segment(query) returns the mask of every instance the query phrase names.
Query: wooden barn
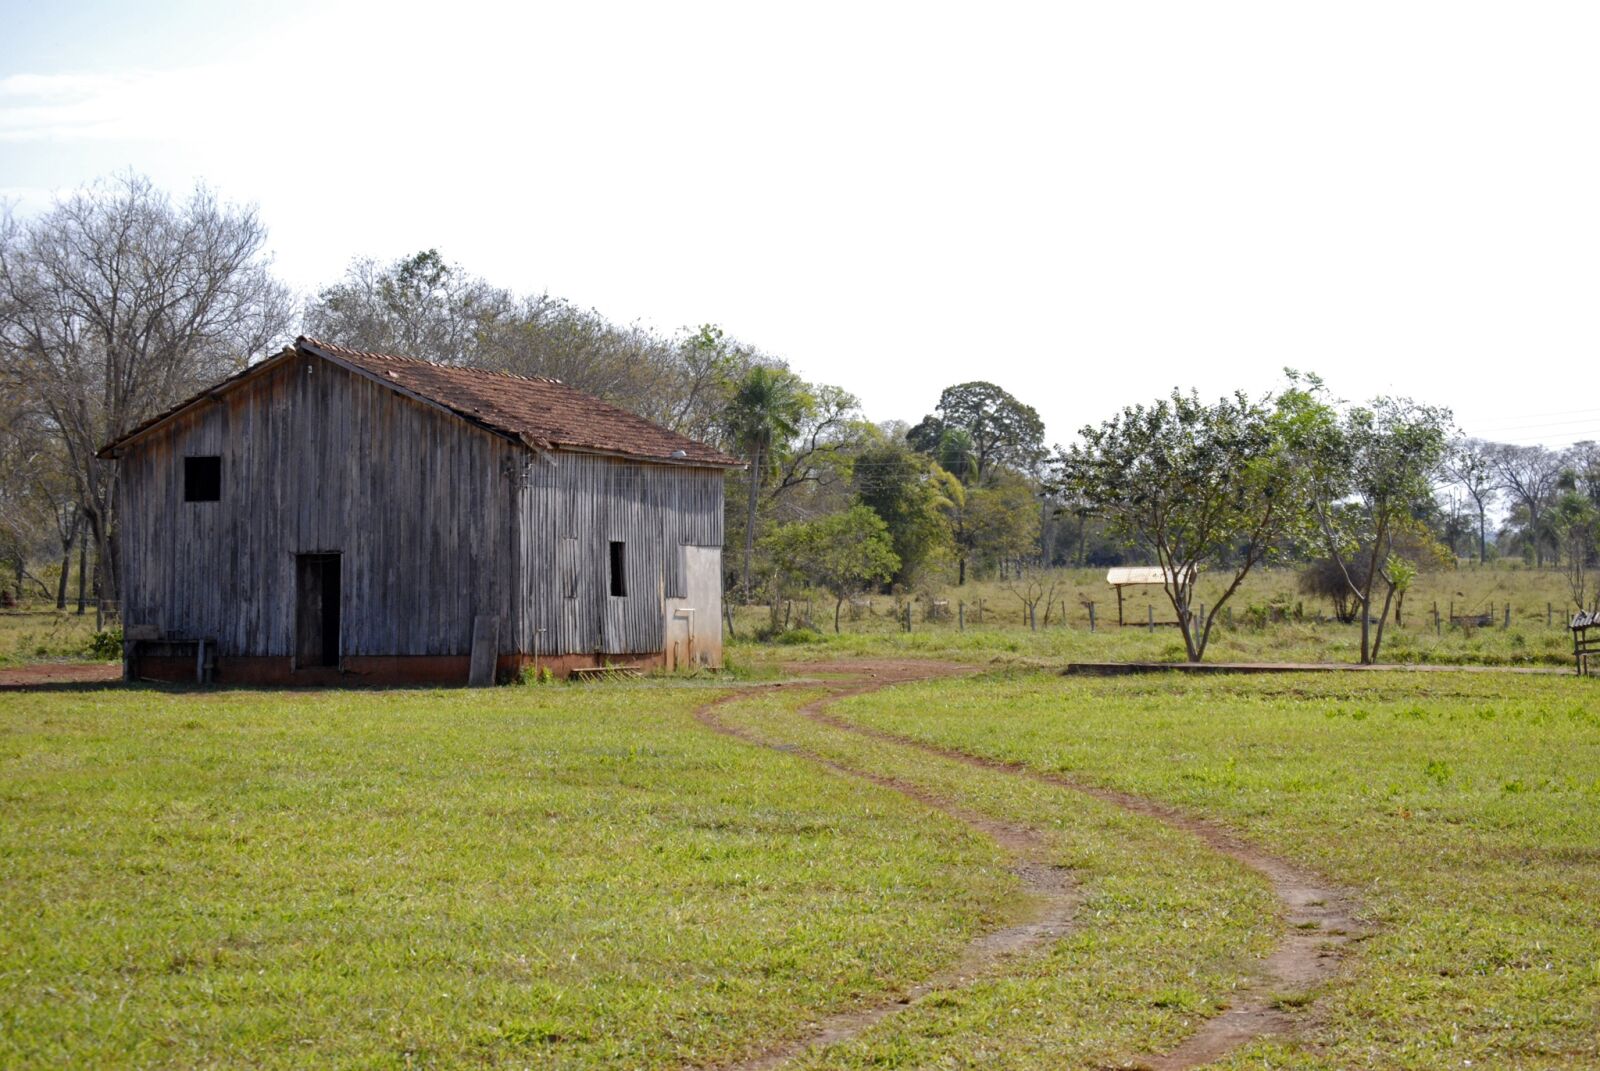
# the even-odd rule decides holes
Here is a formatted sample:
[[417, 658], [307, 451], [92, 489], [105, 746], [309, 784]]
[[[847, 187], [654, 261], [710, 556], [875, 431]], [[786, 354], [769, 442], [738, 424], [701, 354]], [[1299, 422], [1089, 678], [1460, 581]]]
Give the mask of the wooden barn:
[[724, 473], [739, 461], [558, 382], [361, 352], [302, 337], [293, 346], [150, 420], [103, 449], [119, 465], [119, 553], [126, 660], [130, 677], [266, 683], [485, 682], [537, 665], [558, 673], [604, 665], [671, 668], [720, 665]]

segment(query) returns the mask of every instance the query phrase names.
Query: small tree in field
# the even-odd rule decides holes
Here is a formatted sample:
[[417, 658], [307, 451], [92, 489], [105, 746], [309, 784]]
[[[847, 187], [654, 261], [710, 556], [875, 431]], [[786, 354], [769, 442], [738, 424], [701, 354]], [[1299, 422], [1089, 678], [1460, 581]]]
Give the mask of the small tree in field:
[[828, 515], [814, 521], [793, 523], [777, 527], [763, 542], [778, 572], [830, 592], [836, 599], [834, 619], [835, 633], [840, 632], [840, 613], [844, 600], [877, 583], [887, 581], [900, 565], [887, 527], [872, 509], [859, 504], [843, 512]]
[[1564, 572], [1574, 604], [1579, 611], [1600, 609], [1600, 590], [1591, 591], [1591, 561], [1597, 549], [1597, 539], [1600, 535], [1600, 513], [1587, 497], [1577, 492], [1574, 485], [1565, 489], [1552, 508], [1552, 525], [1564, 557]]
[[[1374, 663], [1380, 650], [1387, 613], [1396, 592], [1403, 592], [1415, 570], [1400, 542], [1416, 529], [1414, 518], [1424, 512], [1432, 494], [1432, 482], [1448, 451], [1449, 411], [1403, 399], [1380, 398], [1367, 406], [1352, 407], [1342, 415], [1318, 395], [1315, 381], [1311, 390], [1293, 392], [1297, 413], [1293, 450], [1311, 485], [1310, 504], [1324, 552], [1345, 579], [1361, 620], [1361, 663]], [[1384, 606], [1374, 621], [1374, 592], [1380, 580], [1384, 585]]]
[[[1081, 429], [1082, 442], [1063, 451], [1058, 458], [1058, 491], [1106, 520], [1114, 532], [1143, 546], [1165, 570], [1164, 590], [1175, 611], [1189, 660], [1201, 661], [1218, 613], [1254, 566], [1303, 523], [1304, 515], [1297, 470], [1286, 450], [1287, 426], [1297, 411], [1250, 400], [1240, 392], [1207, 405], [1196, 394], [1177, 392], [1149, 406], [1131, 406], [1100, 426]], [[1193, 612], [1195, 579], [1202, 563], [1223, 563], [1229, 581], [1202, 621]]]

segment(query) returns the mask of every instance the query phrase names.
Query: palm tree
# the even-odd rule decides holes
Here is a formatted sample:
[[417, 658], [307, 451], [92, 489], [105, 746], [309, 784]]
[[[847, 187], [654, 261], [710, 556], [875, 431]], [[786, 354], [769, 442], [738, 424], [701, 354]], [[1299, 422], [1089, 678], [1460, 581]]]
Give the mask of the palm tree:
[[748, 505], [743, 566], [742, 594], [746, 602], [750, 600], [752, 562], [759, 491], [765, 476], [773, 468], [776, 457], [798, 431], [807, 409], [808, 399], [803, 382], [787, 369], [757, 365], [750, 370], [738, 384], [725, 416], [730, 435], [748, 461]]

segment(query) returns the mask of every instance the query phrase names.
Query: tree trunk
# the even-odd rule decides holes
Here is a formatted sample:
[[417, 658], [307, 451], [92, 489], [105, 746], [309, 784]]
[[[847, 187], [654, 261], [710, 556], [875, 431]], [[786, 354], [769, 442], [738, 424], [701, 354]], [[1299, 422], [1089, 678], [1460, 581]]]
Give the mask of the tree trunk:
[[96, 600], [118, 600], [118, 579], [115, 540], [106, 523], [106, 516], [100, 508], [91, 507], [84, 511], [90, 523], [90, 534], [95, 545], [96, 557], [94, 572], [94, 593]]
[[837, 598], [834, 619], [835, 631], [836, 635], [840, 633], [840, 614], [844, 598], [842, 595]]
[[748, 476], [749, 486], [743, 569], [743, 600], [746, 604], [750, 602], [753, 549], [759, 490], [759, 476], [762, 452], [759, 447], [752, 452], [751, 467]]
[[1358, 604], [1357, 608], [1361, 619], [1361, 633], [1360, 664], [1370, 664], [1371, 658], [1369, 654], [1370, 648], [1370, 586], [1367, 592], [1356, 597]]
[[1198, 663], [1202, 660], [1203, 652], [1198, 643], [1195, 633], [1195, 622], [1193, 616], [1185, 609], [1181, 609], [1175, 606], [1189, 661]]
[[67, 542], [63, 548], [63, 556], [61, 566], [61, 574], [58, 581], [56, 607], [58, 611], [65, 609], [71, 560], [71, 543]]
[[964, 555], [959, 557], [958, 562], [958, 586], [964, 585], [966, 576], [967, 560]]
[[1479, 533], [1480, 565], [1486, 564], [1485, 509], [1480, 504], [1479, 513]]
[[1370, 659], [1364, 659], [1365, 664], [1376, 663], [1384, 633], [1384, 629], [1391, 603], [1394, 598], [1395, 592], [1394, 587], [1389, 587], [1386, 593], [1386, 598], [1383, 613], [1379, 615], [1377, 630], [1373, 640]]
[[81, 616], [85, 613], [86, 601], [87, 557], [87, 539], [82, 539], [79, 544], [78, 590], [77, 595], [77, 608], [76, 613]]

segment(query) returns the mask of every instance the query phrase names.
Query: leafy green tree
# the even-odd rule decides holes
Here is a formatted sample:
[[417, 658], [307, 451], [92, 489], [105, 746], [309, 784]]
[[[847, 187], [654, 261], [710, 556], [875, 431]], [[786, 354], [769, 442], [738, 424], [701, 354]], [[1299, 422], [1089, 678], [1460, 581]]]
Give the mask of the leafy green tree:
[[[1588, 497], [1578, 491], [1576, 479], [1569, 476], [1562, 492], [1550, 509], [1551, 523], [1564, 556], [1564, 572], [1577, 610], [1600, 609], [1600, 589], [1590, 592], [1590, 575], [1600, 533], [1600, 511]], [[1589, 602], [1592, 593], [1595, 602]]]
[[915, 450], [936, 458], [950, 471], [959, 471], [965, 480], [981, 481], [1003, 466], [1020, 472], [1033, 471], [1045, 457], [1043, 422], [1036, 411], [993, 383], [975, 381], [947, 387], [942, 393], [935, 412], [908, 431], [907, 440]]
[[[1396, 553], [1398, 541], [1414, 530], [1413, 518], [1425, 512], [1432, 497], [1432, 482], [1447, 457], [1450, 427], [1450, 411], [1404, 399], [1382, 398], [1339, 414], [1322, 396], [1314, 379], [1310, 389], [1289, 392], [1295, 414], [1293, 455], [1309, 482], [1311, 510], [1324, 552], [1344, 577], [1361, 620], [1361, 664], [1377, 661], [1388, 612], [1397, 592], [1403, 592], [1407, 570], [1390, 567], [1407, 559]], [[1374, 591], [1380, 582], [1384, 585], [1384, 606], [1374, 621]]]
[[749, 370], [738, 384], [724, 416], [729, 437], [747, 460], [747, 505], [744, 556], [742, 568], [742, 596], [747, 603], [750, 598], [757, 512], [763, 483], [775, 468], [776, 459], [798, 432], [814, 403], [803, 382], [786, 368], [757, 365]]
[[[1131, 406], [1098, 427], [1084, 427], [1080, 442], [1059, 454], [1056, 492], [1084, 505], [1106, 520], [1115, 532], [1136, 542], [1165, 570], [1164, 590], [1175, 611], [1190, 662], [1202, 660], [1217, 615], [1254, 566], [1304, 522], [1299, 473], [1287, 448], [1300, 414], [1296, 408], [1253, 401], [1240, 392], [1207, 405], [1195, 393], [1175, 392], [1149, 406]], [[1193, 611], [1195, 581], [1201, 565], [1226, 562], [1232, 578], [1201, 621]]]
[[960, 484], [930, 460], [895, 442], [882, 442], [859, 451], [854, 460], [852, 485], [859, 500], [884, 521], [899, 562], [894, 579], [900, 582], [917, 572], [932, 556], [952, 544], [948, 516], [951, 493], [960, 494]]
[[845, 599], [891, 577], [900, 564], [888, 528], [880, 517], [867, 506], [858, 504], [847, 510], [807, 522], [795, 522], [777, 527], [763, 540], [764, 548], [781, 574], [828, 591], [836, 597], [834, 620], [836, 634], [840, 631], [840, 612]]
[[1001, 562], [1025, 558], [1036, 549], [1040, 527], [1040, 515], [1038, 497], [1026, 481], [1015, 475], [999, 479], [990, 486], [966, 487], [953, 521], [958, 551], [958, 583], [964, 583], [970, 560], [989, 568]]

